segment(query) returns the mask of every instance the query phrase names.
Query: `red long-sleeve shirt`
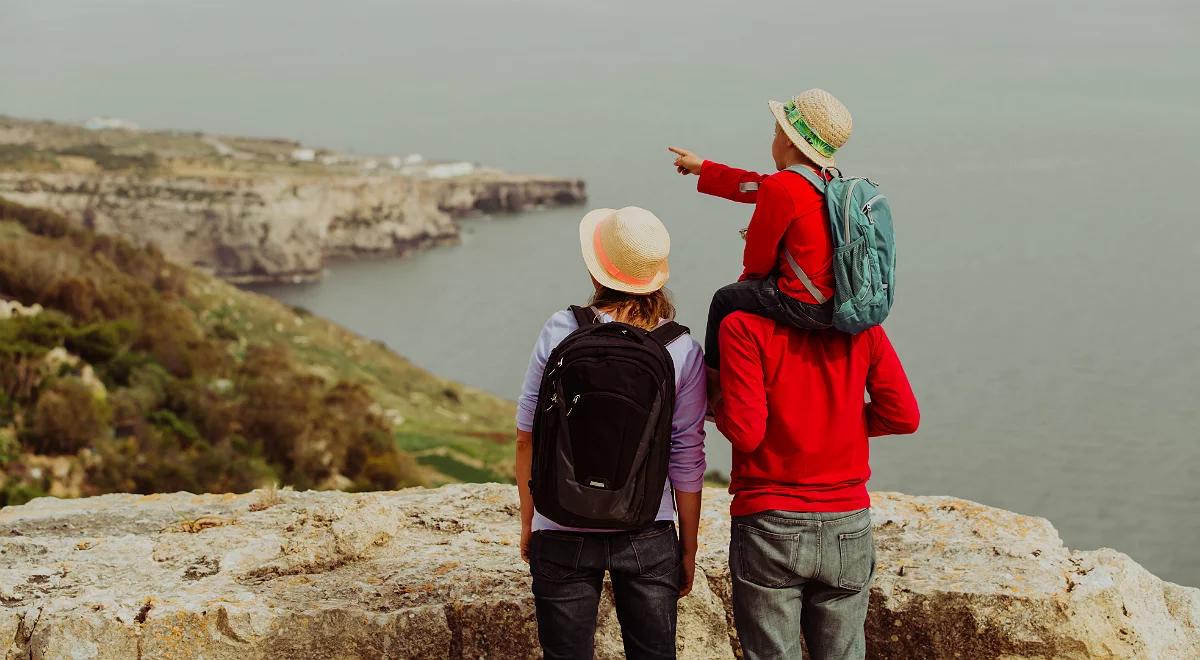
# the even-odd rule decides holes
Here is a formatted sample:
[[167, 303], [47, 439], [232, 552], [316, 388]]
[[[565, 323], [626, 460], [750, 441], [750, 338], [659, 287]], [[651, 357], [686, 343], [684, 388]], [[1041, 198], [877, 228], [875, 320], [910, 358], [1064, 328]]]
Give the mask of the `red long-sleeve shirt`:
[[[734, 445], [730, 490], [734, 496], [731, 515], [746, 515], [770, 509], [806, 512], [848, 511], [870, 506], [866, 485], [870, 475], [868, 436], [914, 433], [919, 423], [919, 410], [906, 374], [884, 330], [878, 325], [855, 335], [832, 331], [800, 331], [745, 312], [736, 312], [725, 319], [720, 330], [720, 371], [722, 395], [715, 409], [717, 427]], [[864, 392], [870, 395], [870, 402], [864, 404]]]
[[744, 270], [739, 280], [764, 278], [773, 272], [779, 272], [778, 287], [783, 293], [801, 301], [816, 304], [816, 300], [794, 274], [786, 261], [781, 248], [785, 247], [827, 300], [833, 298], [832, 242], [826, 206], [822, 195], [804, 178], [793, 172], [782, 171], [767, 175], [731, 167], [711, 161], [704, 161], [697, 186], [699, 192], [756, 205], [747, 232], [743, 260]]

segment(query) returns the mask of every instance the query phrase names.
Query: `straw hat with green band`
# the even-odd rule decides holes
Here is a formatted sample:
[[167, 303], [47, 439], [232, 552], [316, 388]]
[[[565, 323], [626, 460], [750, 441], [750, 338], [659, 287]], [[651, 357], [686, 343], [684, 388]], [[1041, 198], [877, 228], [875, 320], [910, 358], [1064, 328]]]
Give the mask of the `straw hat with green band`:
[[823, 90], [814, 88], [801, 93], [788, 102], [769, 101], [769, 107], [783, 131], [796, 146], [815, 163], [823, 167], [835, 165], [835, 154], [848, 140], [852, 131], [852, 118], [846, 107], [831, 94]]

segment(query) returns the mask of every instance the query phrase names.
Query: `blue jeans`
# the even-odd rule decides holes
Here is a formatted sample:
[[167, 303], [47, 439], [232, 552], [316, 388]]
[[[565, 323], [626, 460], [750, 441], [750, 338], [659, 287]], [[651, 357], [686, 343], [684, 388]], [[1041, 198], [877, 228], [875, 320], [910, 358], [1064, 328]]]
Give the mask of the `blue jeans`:
[[589, 659], [593, 657], [595, 630], [604, 573], [607, 568], [611, 576], [616, 612], [620, 623], [626, 657], [632, 659], [676, 658], [675, 642], [678, 598], [682, 580], [680, 545], [672, 521], [658, 521], [640, 530], [629, 532], [588, 532], [536, 531], [531, 538], [529, 552], [539, 640], [546, 659]]
[[735, 624], [746, 660], [801, 658], [801, 632], [812, 660], [865, 658], [865, 623], [875, 562], [870, 509], [832, 513], [806, 513], [767, 511], [748, 516], [734, 517], [729, 555]]

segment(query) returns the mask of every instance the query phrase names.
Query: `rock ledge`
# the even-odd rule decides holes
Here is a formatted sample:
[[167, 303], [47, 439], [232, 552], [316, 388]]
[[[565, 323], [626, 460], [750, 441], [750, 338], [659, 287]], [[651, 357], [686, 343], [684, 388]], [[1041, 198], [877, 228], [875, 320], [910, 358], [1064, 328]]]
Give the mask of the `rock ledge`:
[[[386, 493], [282, 492], [278, 502], [262, 492], [239, 495], [111, 495], [75, 500], [42, 499], [0, 511], [0, 640], [8, 658], [463, 658], [536, 656], [536, 635], [527, 569], [517, 556], [516, 496], [512, 486], [456, 484], [433, 490], [415, 489]], [[1121, 553], [1106, 549], [1082, 553], [1065, 548], [1049, 522], [952, 498], [873, 493], [878, 563], [868, 624], [870, 658], [1200, 658], [1200, 590], [1161, 581]], [[695, 591], [681, 602], [679, 652], [684, 658], [732, 658], [738, 647], [729, 612], [727, 494], [707, 491]], [[597, 657], [620, 657], [619, 630], [607, 596], [600, 614]]]

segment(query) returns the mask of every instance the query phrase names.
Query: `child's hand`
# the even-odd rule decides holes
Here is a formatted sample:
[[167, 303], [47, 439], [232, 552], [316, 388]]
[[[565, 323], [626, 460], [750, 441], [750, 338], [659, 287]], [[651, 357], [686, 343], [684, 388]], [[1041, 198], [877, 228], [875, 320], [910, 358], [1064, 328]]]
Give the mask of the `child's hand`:
[[704, 159], [685, 149], [676, 147], [668, 147], [669, 151], [677, 155], [674, 164], [679, 174], [683, 175], [692, 174], [699, 175]]

